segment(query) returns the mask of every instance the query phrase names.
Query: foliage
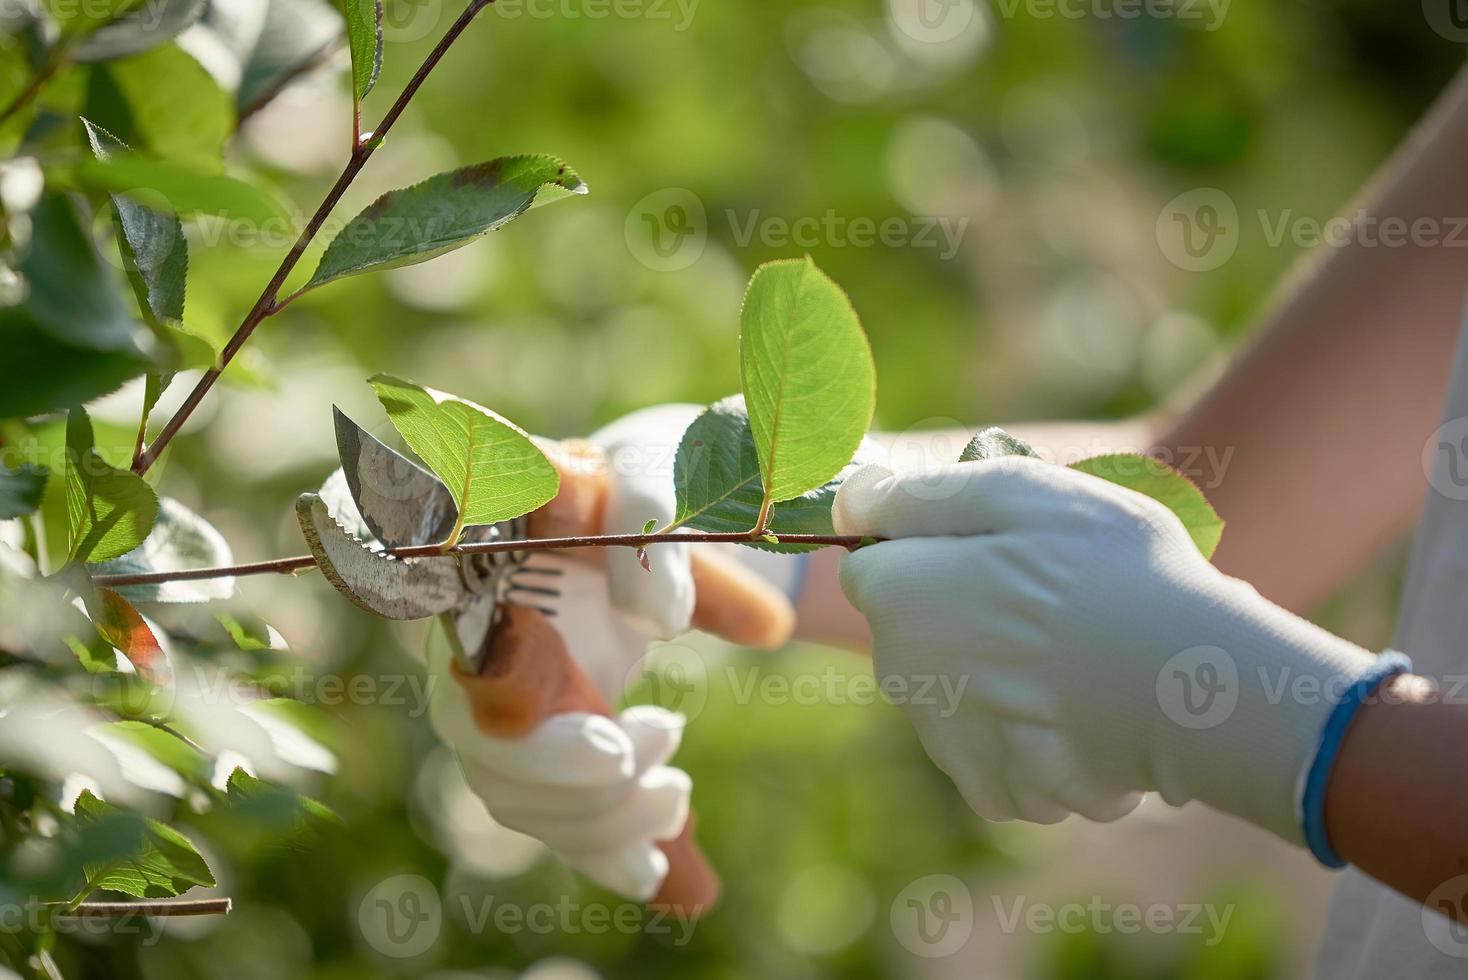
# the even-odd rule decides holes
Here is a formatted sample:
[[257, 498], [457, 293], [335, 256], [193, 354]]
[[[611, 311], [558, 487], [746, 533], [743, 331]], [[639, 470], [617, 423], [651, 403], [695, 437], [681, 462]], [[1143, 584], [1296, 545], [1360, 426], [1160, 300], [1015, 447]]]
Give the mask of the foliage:
[[[93, 864], [86, 867], [87, 880], [83, 895], [99, 890], [115, 891], [136, 898], [162, 898], [176, 896], [196, 885], [213, 886], [215, 878], [195, 846], [183, 835], [156, 820], [142, 818], [136, 820], [137, 845], [126, 858]], [[84, 790], [75, 802], [76, 813], [82, 826], [125, 813]]]
[[70, 557], [77, 562], [100, 562], [119, 557], [140, 546], [150, 533], [158, 512], [157, 495], [141, 477], [109, 465], [95, 450], [91, 422], [84, 409], [74, 408], [68, 416], [66, 444], [67, 457], [66, 496], [69, 524]]
[[[1219, 544], [1224, 526], [1223, 522], [1196, 484], [1184, 474], [1158, 461], [1142, 455], [1121, 453], [1093, 457], [1070, 464], [1072, 468], [1153, 498], [1174, 512], [1204, 556], [1211, 558]], [[975, 435], [961, 454], [960, 462], [974, 462], [1011, 456], [1039, 457], [1033, 447], [998, 427], [990, 427]]]
[[[753, 432], [741, 395], [714, 403], [688, 427], [679, 445], [674, 472], [677, 506], [674, 525], [718, 533], [742, 532], [757, 526], [765, 495]], [[773, 505], [764, 524], [773, 534], [835, 535], [830, 509], [843, 472], [824, 484]], [[819, 545], [769, 545], [762, 541], [755, 546], [784, 551], [810, 551]]]
[[383, 56], [383, 38], [382, 29], [383, 9], [381, 0], [344, 0], [347, 31], [351, 55], [354, 99], [359, 104], [374, 87], [381, 71]]
[[532, 207], [571, 194], [586, 194], [586, 187], [567, 165], [551, 156], [500, 158], [433, 177], [413, 187], [385, 194], [350, 222], [330, 245], [306, 288], [313, 288], [347, 276], [425, 262], [499, 228]]
[[1095, 457], [1072, 464], [1072, 468], [1122, 486], [1158, 500], [1174, 512], [1204, 555], [1211, 558], [1218, 546], [1224, 529], [1224, 523], [1198, 487], [1183, 474], [1161, 462], [1137, 455], [1113, 454]]
[[991, 427], [976, 434], [966, 446], [960, 456], [960, 462], [979, 461], [999, 457], [1014, 455], [1037, 457], [1038, 455], [1030, 445], [997, 427]]
[[789, 500], [822, 486], [847, 466], [869, 427], [875, 404], [875, 370], [870, 349], [855, 312], [844, 292], [808, 258], [763, 265], [750, 281], [741, 316], [741, 377], [767, 503]]
[[43, 468], [26, 465], [12, 469], [0, 465], [0, 521], [26, 516], [38, 508], [42, 500], [48, 474]]

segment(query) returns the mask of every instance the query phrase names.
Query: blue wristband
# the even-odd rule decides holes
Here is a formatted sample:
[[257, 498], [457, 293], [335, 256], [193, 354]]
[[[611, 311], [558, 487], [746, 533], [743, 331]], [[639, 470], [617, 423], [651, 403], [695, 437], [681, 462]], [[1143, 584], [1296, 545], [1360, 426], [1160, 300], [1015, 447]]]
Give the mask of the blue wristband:
[[1316, 756], [1307, 773], [1301, 799], [1301, 821], [1306, 843], [1313, 855], [1326, 867], [1336, 869], [1345, 867], [1347, 863], [1330, 845], [1325, 824], [1325, 800], [1327, 784], [1346, 734], [1352, 721], [1365, 700], [1389, 677], [1412, 670], [1411, 661], [1402, 653], [1388, 650], [1347, 689], [1327, 719]]

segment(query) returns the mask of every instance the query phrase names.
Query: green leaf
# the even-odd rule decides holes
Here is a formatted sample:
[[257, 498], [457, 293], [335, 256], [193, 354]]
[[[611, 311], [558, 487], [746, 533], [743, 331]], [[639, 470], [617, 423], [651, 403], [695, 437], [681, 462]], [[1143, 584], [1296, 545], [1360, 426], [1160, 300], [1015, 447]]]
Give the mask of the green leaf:
[[231, 804], [257, 810], [284, 809], [294, 823], [318, 829], [343, 826], [344, 822], [331, 808], [315, 799], [266, 782], [251, 775], [242, 768], [236, 766], [226, 784], [226, 797]]
[[1017, 455], [1031, 457], [1038, 457], [1038, 453], [1027, 443], [1011, 435], [999, 427], [990, 427], [975, 435], [965, 448], [960, 456], [960, 462], [970, 462]]
[[177, 896], [194, 886], [212, 887], [217, 883], [205, 860], [188, 838], [160, 822], [133, 814], [112, 805], [84, 790], [76, 801], [75, 811], [79, 825], [110, 820], [128, 821], [133, 823], [134, 847], [128, 857], [86, 866], [86, 893], [102, 889], [121, 893], [136, 898], [168, 898]]
[[[90, 565], [90, 572], [99, 575], [127, 575], [231, 566], [234, 560], [231, 550], [221, 534], [208, 522], [174, 499], [162, 496], [159, 500], [158, 516], [152, 531], [141, 545], [121, 557]], [[227, 599], [235, 593], [234, 578], [215, 579], [120, 587], [116, 591], [131, 602], [196, 603]]]
[[352, 220], [328, 246], [307, 288], [312, 288], [346, 276], [420, 263], [459, 247], [508, 223], [531, 207], [587, 191], [584, 182], [564, 163], [550, 156], [519, 156], [502, 158], [431, 177], [416, 186], [387, 193]]
[[875, 371], [871, 351], [857, 316], [844, 292], [808, 259], [768, 263], [755, 272], [745, 298], [741, 321], [741, 377], [765, 489], [770, 501], [788, 500], [826, 484], [850, 462], [871, 423], [875, 404]]
[[1198, 487], [1184, 474], [1151, 457], [1134, 454], [1111, 454], [1088, 459], [1072, 464], [1070, 468], [1095, 476], [1157, 500], [1177, 515], [1202, 554], [1210, 559], [1218, 547], [1225, 524]]
[[[111, 198], [114, 208], [119, 247], [127, 274], [146, 320], [155, 325], [183, 319], [188, 260], [188, 247], [181, 222], [174, 214], [154, 209], [125, 194], [113, 194]], [[83, 128], [93, 153], [100, 162], [113, 159], [115, 152], [128, 152], [128, 146], [100, 127], [82, 118]]]
[[[757, 450], [742, 396], [734, 396], [713, 404], [691, 424], [682, 437], [674, 463], [676, 503], [675, 525], [716, 533], [750, 532], [755, 527], [764, 496]], [[835, 534], [831, 511], [837, 488], [854, 466], [851, 461], [836, 477], [821, 486], [772, 506], [767, 525], [774, 534]], [[789, 552], [817, 550], [817, 546], [761, 543], [751, 543], [760, 549]]]
[[65, 36], [78, 37], [91, 33], [104, 25], [114, 21], [138, 7], [144, 0], [55, 0], [45, 0], [46, 10]]
[[95, 66], [92, 71], [105, 80], [109, 80], [124, 104], [125, 120], [119, 121], [108, 116], [99, 117], [89, 108], [87, 115], [133, 145], [138, 150], [172, 161], [216, 171], [222, 168], [222, 153], [236, 126], [236, 112], [233, 99], [195, 59], [174, 42], [162, 45], [139, 55]]
[[141, 53], [170, 40], [197, 21], [208, 5], [208, 0], [150, 0], [140, 9], [136, 9], [92, 32], [77, 48], [72, 57], [81, 63], [107, 61]]
[[[21, 310], [0, 311], [0, 351], [4, 352], [6, 383], [0, 387], [0, 418], [24, 417], [59, 410], [109, 393], [153, 366], [153, 362], [135, 348], [118, 350], [99, 350], [83, 346], [73, 346], [59, 340]], [[65, 371], [57, 371], [57, 365], [65, 365]]]
[[43, 498], [49, 472], [44, 467], [24, 465], [12, 470], [0, 463], [0, 520], [8, 520], [29, 515], [39, 507]]
[[83, 409], [73, 408], [68, 418], [66, 437], [66, 496], [70, 543], [69, 556], [78, 562], [103, 561], [123, 555], [137, 547], [148, 537], [158, 513], [158, 497], [142, 478], [111, 466], [94, 450], [91, 422]]
[[[85, 161], [65, 174], [83, 187], [136, 197], [147, 191], [166, 210], [185, 217], [206, 214], [218, 215], [233, 220], [262, 225], [285, 222], [289, 219], [282, 205], [267, 191], [237, 178], [210, 172], [193, 165], [131, 153], [112, 155], [109, 159]], [[54, 177], [62, 172], [52, 171]]]
[[248, 618], [243, 622], [230, 613], [216, 613], [216, 619], [225, 630], [238, 649], [247, 652], [265, 652], [284, 648], [283, 638], [267, 623], [257, 618]]
[[[62, 344], [104, 351], [140, 352], [139, 341], [147, 338], [117, 290], [116, 276], [96, 251], [69, 199], [57, 192], [43, 196], [32, 213], [34, 231], [29, 249], [19, 268], [29, 286], [28, 296], [13, 315], [23, 315]], [[7, 369], [7, 381], [17, 373]]]
[[464, 526], [493, 524], [526, 514], [554, 499], [560, 485], [557, 470], [523, 430], [478, 404], [383, 374], [370, 379], [387, 414], [410, 447], [450, 489], [459, 511], [456, 527], [449, 539], [455, 543]]
[[381, 70], [383, 55], [382, 17], [383, 11], [381, 0], [344, 0], [345, 12], [353, 72], [353, 87], [355, 100], [360, 103], [375, 85]]

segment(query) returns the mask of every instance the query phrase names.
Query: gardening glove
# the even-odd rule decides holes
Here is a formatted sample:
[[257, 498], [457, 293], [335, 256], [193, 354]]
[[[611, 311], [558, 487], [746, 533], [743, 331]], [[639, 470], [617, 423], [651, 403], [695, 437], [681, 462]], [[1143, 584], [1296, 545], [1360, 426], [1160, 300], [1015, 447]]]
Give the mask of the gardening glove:
[[1175, 514], [1152, 499], [1088, 475], [1033, 459], [1019, 457], [896, 473], [879, 465], [862, 468], [843, 485], [834, 504], [838, 532], [892, 539], [845, 556], [840, 573], [845, 593], [872, 625], [875, 669], [886, 692], [920, 692], [939, 679], [959, 694], [951, 700], [910, 695], [903, 706], [932, 760], [950, 776], [974, 811], [987, 819], [1056, 822], [1072, 812], [1103, 822], [1129, 813], [1151, 789], [1175, 806], [1194, 798], [1300, 843], [1299, 793], [1335, 703], [1378, 658], [1268, 602], [1247, 584], [1223, 575], [1202, 556]]
[[[666, 765], [681, 740], [683, 718], [656, 706], [637, 706], [611, 718], [588, 681], [566, 654], [544, 656], [558, 647], [541, 643], [517, 644], [512, 637], [503, 644], [517, 649], [493, 657], [483, 677], [467, 678], [454, 669], [447, 644], [430, 652], [431, 718], [440, 737], [455, 748], [468, 784], [498, 823], [541, 840], [573, 867], [602, 886], [636, 901], [651, 901], [669, 870], [668, 858], [656, 842], [675, 839], [686, 825], [691, 782], [684, 772]], [[510, 632], [523, 634], [556, 629], [535, 610], [514, 609]]]
[[[680, 855], [675, 903], [699, 907], [718, 888], [716, 880], [686, 836], [691, 784], [685, 773], [667, 764], [681, 742], [684, 716], [650, 705], [612, 714], [626, 684], [637, 677], [651, 640], [673, 638], [695, 624], [744, 645], [775, 647], [787, 640], [795, 617], [784, 594], [724, 555], [670, 543], [649, 548], [647, 569], [632, 549], [598, 549], [534, 554], [531, 565], [560, 570], [555, 596], [530, 597], [555, 615], [553, 619], [532, 608], [512, 607], [481, 677], [462, 676], [445, 650], [434, 653], [432, 719], [441, 737], [457, 750], [470, 786], [500, 823], [540, 839], [584, 874], [613, 891], [641, 901], [663, 901], [670, 854]], [[561, 472], [561, 489], [556, 499], [530, 518], [530, 536], [539, 538], [639, 532], [652, 519], [660, 526], [673, 518], [673, 456], [695, 407], [666, 406], [633, 414], [579, 443], [541, 443]]]

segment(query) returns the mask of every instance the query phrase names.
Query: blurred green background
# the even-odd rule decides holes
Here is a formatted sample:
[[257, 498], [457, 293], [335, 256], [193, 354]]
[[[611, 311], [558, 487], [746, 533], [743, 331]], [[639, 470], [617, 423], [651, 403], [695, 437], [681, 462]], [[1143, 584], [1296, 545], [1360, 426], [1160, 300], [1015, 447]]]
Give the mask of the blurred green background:
[[[475, 399], [548, 436], [578, 435], [633, 408], [667, 400], [709, 401], [737, 390], [737, 315], [742, 286], [758, 262], [807, 252], [849, 292], [874, 345], [879, 375], [878, 425], [889, 431], [1039, 418], [1116, 418], [1158, 405], [1235, 346], [1300, 247], [1270, 244], [1252, 214], [1329, 216], [1340, 210], [1459, 65], [1463, 51], [1412, 9], [1376, 0], [1195, 7], [1196, 16], [1121, 17], [1109, 2], [1076, 8], [1015, 0], [700, 0], [507, 0], [489, 10], [453, 50], [337, 212], [343, 221], [381, 192], [458, 165], [515, 152], [553, 152], [574, 164], [592, 190], [430, 264], [325, 287], [268, 323], [161, 467], [162, 487], [216, 523], [243, 562], [302, 551], [290, 504], [334, 468], [329, 405], [381, 422], [366, 376], [384, 370]], [[160, 944], [125, 935], [67, 942], [57, 955], [72, 977], [360, 978], [401, 976], [526, 978], [1122, 977], [1257, 978], [1300, 976], [1322, 912], [1325, 879], [1303, 859], [1255, 833], [1199, 812], [1151, 808], [1118, 826], [988, 827], [971, 815], [891, 706], [738, 696], [751, 677], [861, 676], [865, 663], [835, 652], [800, 648], [768, 658], [691, 641], [699, 707], [677, 761], [693, 775], [701, 839], [726, 878], [724, 905], [691, 932], [606, 928], [601, 914], [622, 908], [524, 839], [488, 824], [421, 715], [398, 703], [326, 704], [320, 739], [338, 756], [335, 776], [301, 775], [299, 785], [335, 806], [347, 826], [308, 848], [207, 815], [186, 820], [236, 904], [229, 918], [175, 923]], [[234, 606], [269, 620], [312, 676], [415, 677], [427, 629], [383, 627], [308, 578], [244, 581]], [[230, 155], [309, 214], [338, 171], [351, 136], [345, 55], [292, 87], [246, 124]], [[190, 324], [219, 334], [233, 327], [278, 263], [285, 245], [212, 242], [208, 227], [191, 232]], [[1031, 903], [1207, 903], [1232, 915], [1222, 935], [1003, 927], [1015, 898]], [[1179, 269], [1158, 245], [1158, 220], [1176, 194], [1219, 187], [1244, 216], [1236, 255], [1207, 272]], [[386, 69], [365, 115], [377, 119], [459, 8], [455, 0], [387, 0]], [[965, 939], [949, 956], [909, 935], [905, 890], [932, 874], [956, 875], [973, 902]], [[1387, 642], [1397, 562], [1390, 556], [1324, 614], [1329, 625], [1370, 646]], [[421, 875], [441, 903], [441, 929], [423, 952], [373, 930], [377, 898], [404, 912], [399, 875]], [[129, 448], [139, 392], [132, 386], [94, 408], [102, 438]], [[893, 241], [853, 244], [851, 222], [893, 220]], [[484, 926], [483, 911], [507, 905], [539, 920], [550, 925]], [[783, 241], [779, 222], [822, 221], [813, 244]]]

